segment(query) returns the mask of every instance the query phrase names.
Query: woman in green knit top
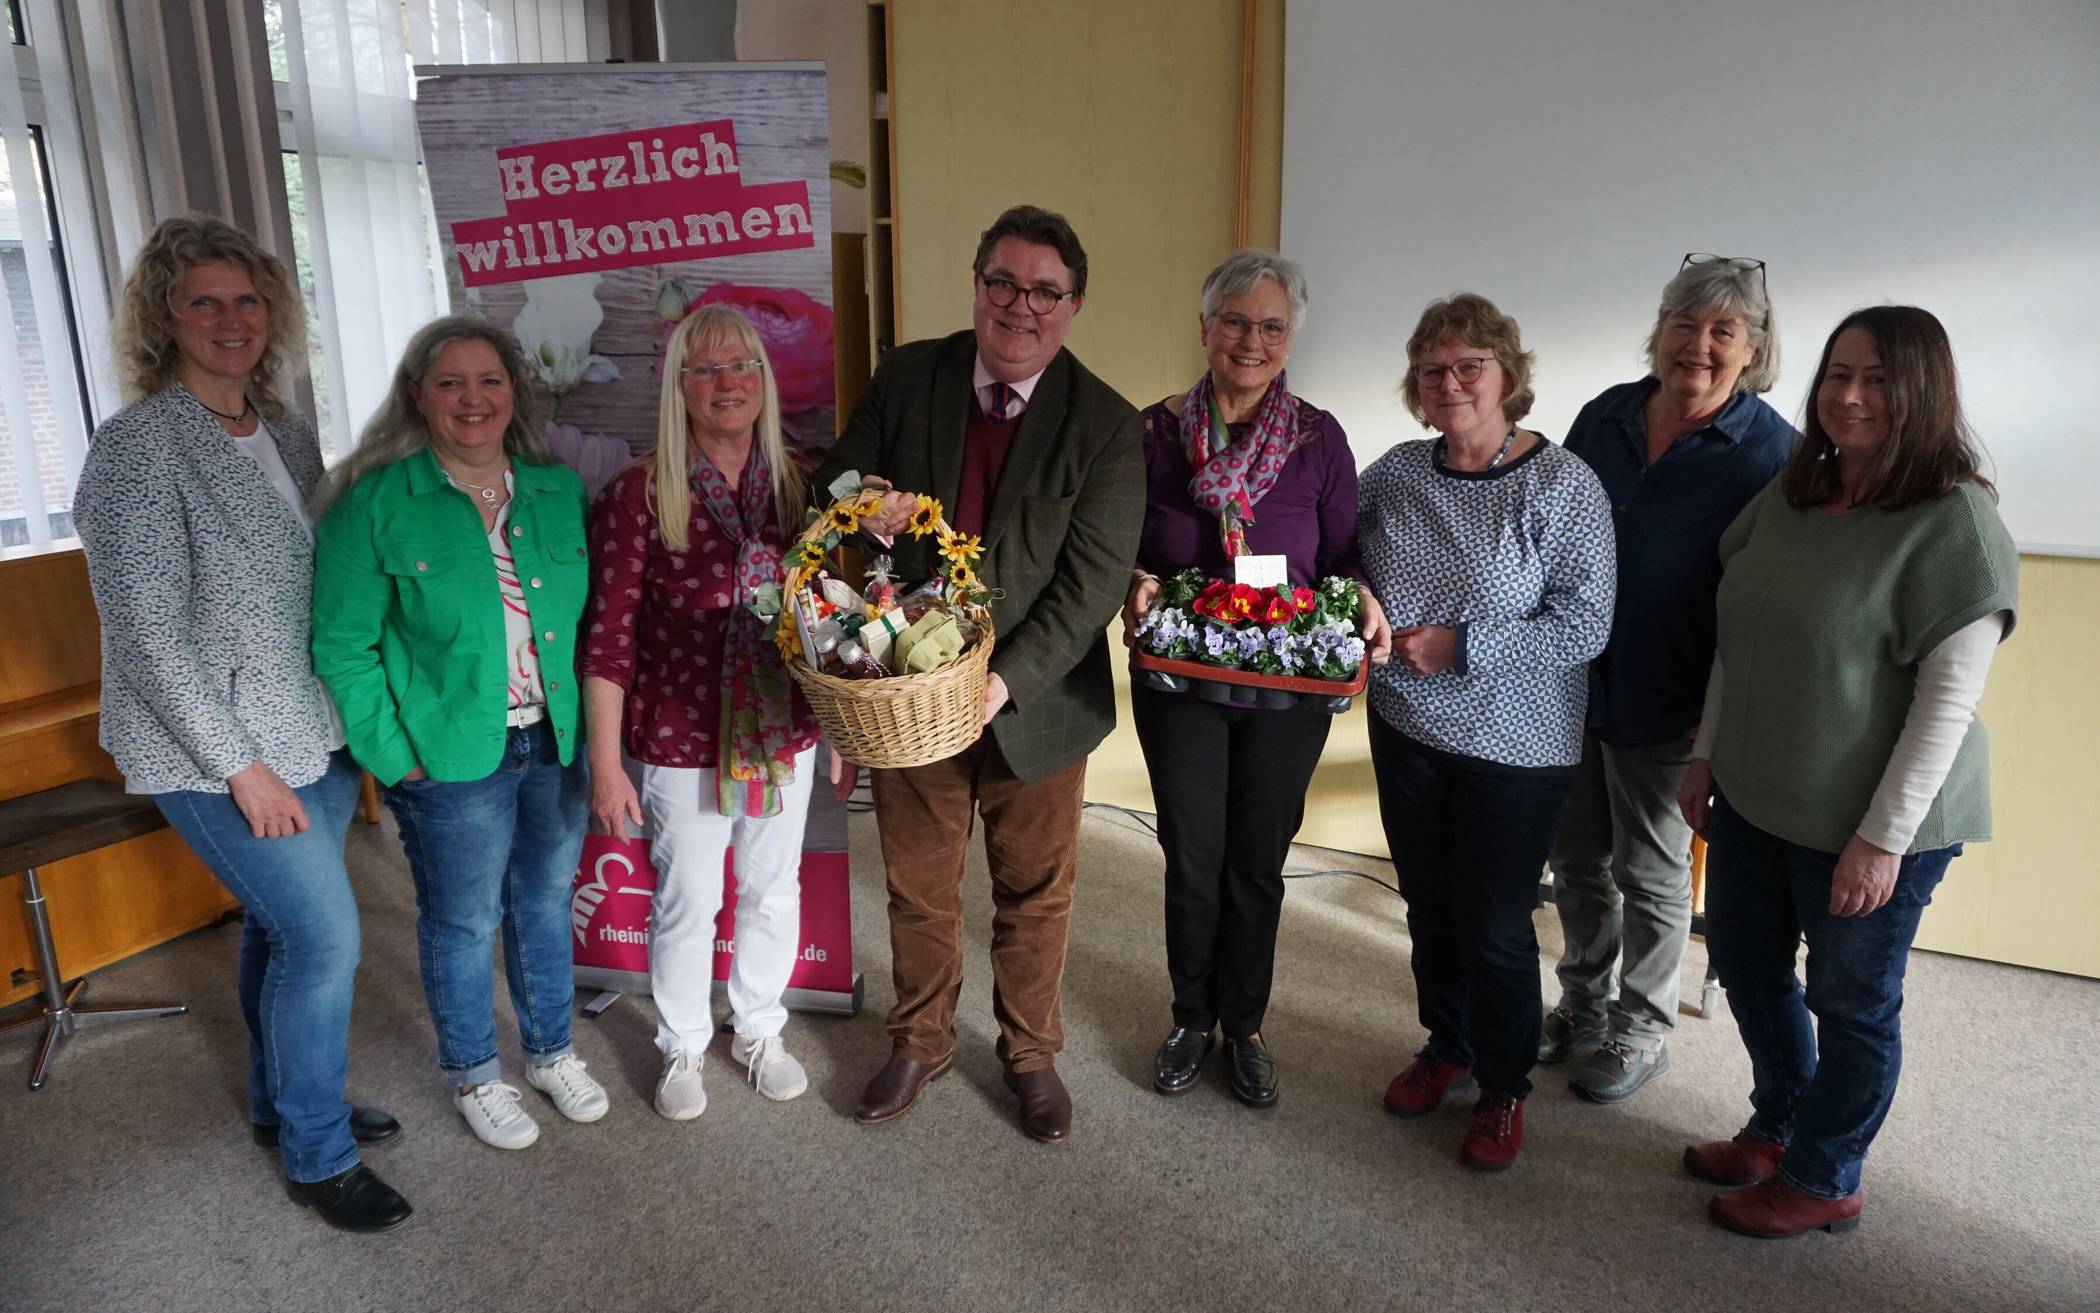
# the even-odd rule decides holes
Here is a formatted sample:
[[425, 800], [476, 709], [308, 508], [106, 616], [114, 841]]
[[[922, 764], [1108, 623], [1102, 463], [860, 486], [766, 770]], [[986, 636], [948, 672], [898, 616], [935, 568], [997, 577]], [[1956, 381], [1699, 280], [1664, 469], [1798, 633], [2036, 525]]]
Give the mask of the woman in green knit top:
[[[1904, 969], [1924, 906], [1962, 844], [1990, 838], [1986, 734], [1975, 713], [1994, 648], [2013, 626], [2019, 562], [1960, 408], [1952, 352], [1940, 321], [1917, 307], [1872, 307], [1847, 316], [1825, 344], [1802, 441], [1778, 479], [1750, 503], [1722, 538], [1715, 669], [1680, 803], [1691, 826], [1709, 839], [1708, 947], [1753, 1064], [1752, 1118], [1735, 1138], [1688, 1147], [1684, 1164], [1695, 1177], [1742, 1189], [1713, 1198], [1708, 1213], [1719, 1226], [1768, 1239], [1857, 1225], [1862, 1161], [1894, 1098], [1901, 1056], [1899, 1023]], [[1793, 968], [1801, 940], [1809, 945], [1805, 994]]]

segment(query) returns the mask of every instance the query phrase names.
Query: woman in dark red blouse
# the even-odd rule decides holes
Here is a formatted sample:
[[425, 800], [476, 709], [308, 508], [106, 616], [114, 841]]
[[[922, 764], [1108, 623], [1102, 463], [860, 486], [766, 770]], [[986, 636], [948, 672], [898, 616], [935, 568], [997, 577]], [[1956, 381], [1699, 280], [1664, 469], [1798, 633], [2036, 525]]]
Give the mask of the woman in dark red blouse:
[[[781, 556], [800, 528], [807, 486], [782, 441], [776, 385], [763, 345], [751, 323], [733, 307], [712, 304], [688, 315], [667, 343], [657, 452], [619, 473], [597, 498], [591, 525], [592, 584], [582, 665], [589, 722], [593, 828], [621, 837], [631, 822], [649, 834], [658, 881], [653, 907], [650, 962], [664, 1068], [654, 1099], [659, 1112], [678, 1121], [698, 1116], [706, 1105], [700, 1074], [710, 1036], [714, 929], [724, 896], [724, 856], [734, 847], [738, 895], [729, 996], [736, 1034], [730, 1052], [762, 1095], [790, 1099], [808, 1087], [804, 1070], [783, 1048], [784, 994], [798, 942], [800, 853], [819, 730], [783, 666], [768, 627], [748, 609], [759, 588], [782, 581]], [[848, 791], [853, 780], [834, 760], [833, 777]]]
[[[1132, 689], [1133, 712], [1153, 791], [1166, 867], [1166, 941], [1174, 1024], [1155, 1057], [1155, 1089], [1177, 1095], [1192, 1085], [1220, 1027], [1224, 1032], [1231, 1090], [1250, 1106], [1270, 1107], [1278, 1093], [1275, 1065], [1259, 1033], [1271, 986], [1284, 861], [1302, 818], [1304, 793], [1327, 737], [1331, 716], [1307, 703], [1281, 709], [1230, 700], [1232, 685], [1214, 684], [1179, 694], [1138, 685]], [[1298, 265], [1271, 252], [1245, 249], [1223, 261], [1204, 281], [1199, 325], [1209, 367], [1193, 388], [1144, 411], [1148, 505], [1125, 621], [1133, 625], [1160, 593], [1160, 577], [1193, 567], [1230, 581], [1242, 557], [1279, 557], [1291, 585], [1308, 586], [1329, 575], [1356, 577], [1356, 471], [1346, 436], [1331, 415], [1289, 393], [1282, 369], [1305, 310], [1305, 280]], [[1366, 654], [1380, 661], [1390, 640], [1378, 602], [1364, 589]]]

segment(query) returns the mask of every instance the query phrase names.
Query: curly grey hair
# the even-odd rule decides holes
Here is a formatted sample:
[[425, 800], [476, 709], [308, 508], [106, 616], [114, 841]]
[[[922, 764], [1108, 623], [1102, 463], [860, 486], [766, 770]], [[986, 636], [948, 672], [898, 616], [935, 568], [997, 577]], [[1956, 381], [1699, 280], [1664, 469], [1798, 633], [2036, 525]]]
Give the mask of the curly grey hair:
[[1204, 281], [1201, 294], [1201, 315], [1206, 319], [1216, 315], [1225, 300], [1250, 292], [1264, 277], [1276, 281], [1285, 294], [1294, 330], [1303, 328], [1308, 300], [1304, 272], [1298, 264], [1272, 251], [1249, 248], [1235, 252], [1210, 272]]
[[1780, 370], [1779, 337], [1762, 268], [1744, 268], [1727, 261], [1718, 260], [1686, 265], [1665, 285], [1655, 323], [1643, 348], [1651, 374], [1659, 375], [1657, 344], [1663, 324], [1673, 317], [1687, 315], [1696, 318], [1716, 311], [1742, 317], [1755, 355], [1736, 380], [1735, 392], [1767, 393], [1777, 382]]

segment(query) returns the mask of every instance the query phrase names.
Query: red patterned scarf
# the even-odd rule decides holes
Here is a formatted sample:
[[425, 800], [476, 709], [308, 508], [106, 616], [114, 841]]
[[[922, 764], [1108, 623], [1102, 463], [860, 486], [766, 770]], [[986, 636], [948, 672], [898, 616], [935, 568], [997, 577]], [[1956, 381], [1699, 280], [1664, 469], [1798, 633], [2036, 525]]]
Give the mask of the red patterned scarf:
[[1274, 484], [1289, 456], [1311, 436], [1300, 432], [1297, 406], [1281, 371], [1271, 383], [1255, 413], [1250, 430], [1236, 442], [1231, 440], [1215, 397], [1211, 374], [1207, 371], [1185, 397], [1178, 415], [1185, 453], [1194, 472], [1189, 488], [1194, 503], [1218, 517], [1225, 555], [1229, 561], [1248, 552], [1244, 526], [1254, 523], [1253, 508]]
[[692, 488], [718, 530], [736, 546], [733, 589], [720, 670], [721, 710], [717, 739], [718, 811], [725, 816], [771, 816], [781, 811], [780, 787], [793, 781], [791, 685], [765, 624], [749, 608], [761, 587], [782, 581], [781, 551], [763, 539], [775, 510], [771, 474], [761, 446], [754, 440], [738, 489], [733, 491], [704, 453], [696, 452], [692, 467]]

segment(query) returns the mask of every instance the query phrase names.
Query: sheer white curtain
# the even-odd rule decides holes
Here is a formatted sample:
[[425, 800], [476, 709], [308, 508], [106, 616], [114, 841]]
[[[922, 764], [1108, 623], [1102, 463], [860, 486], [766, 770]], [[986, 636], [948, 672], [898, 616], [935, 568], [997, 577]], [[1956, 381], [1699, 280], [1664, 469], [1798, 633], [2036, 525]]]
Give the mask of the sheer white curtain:
[[415, 328], [448, 308], [447, 283], [421, 168], [414, 118], [412, 64], [543, 63], [597, 61], [610, 55], [605, 0], [279, 0], [291, 121], [287, 144], [295, 145], [307, 227], [304, 243], [314, 278], [314, 318], [324, 363], [315, 394], [325, 439], [335, 457], [348, 452], [359, 430], [384, 398], [394, 364]]

